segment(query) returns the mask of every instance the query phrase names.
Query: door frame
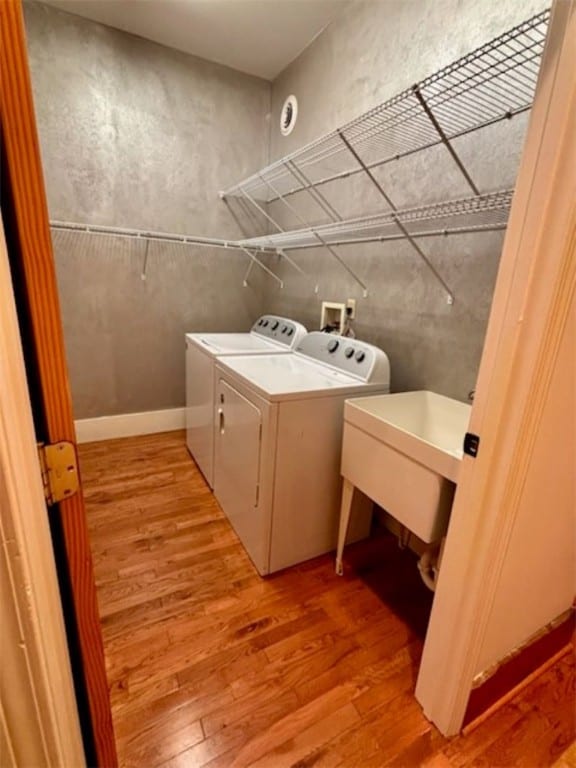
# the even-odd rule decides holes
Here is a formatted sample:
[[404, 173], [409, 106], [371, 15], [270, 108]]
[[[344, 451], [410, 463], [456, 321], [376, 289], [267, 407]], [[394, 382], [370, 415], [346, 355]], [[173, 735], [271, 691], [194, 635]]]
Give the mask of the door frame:
[[[26, 330], [26, 360], [37, 428], [37, 439], [51, 443], [66, 441], [76, 444], [55, 268], [49, 224], [48, 212], [34, 111], [21, 0], [1, 0], [0, 7], [0, 113], [8, 203], [6, 234], [11, 264], [18, 276], [18, 312]], [[73, 667], [81, 711], [89, 710], [82, 722], [86, 750], [88, 761], [109, 768], [115, 768], [117, 762], [101, 629], [83, 496], [81, 490], [51, 509], [53, 528], [59, 528], [57, 545], [64, 550], [56, 555], [67, 621], [69, 647], [80, 661]], [[38, 469], [37, 460], [29, 471], [36, 473]]]
[[562, 338], [568, 327], [570, 306], [576, 291], [576, 140], [576, 0], [556, 0], [521, 162], [496, 285], [471, 416], [469, 431], [481, 437], [477, 458], [464, 455], [415, 694], [429, 719], [448, 737], [460, 732], [495, 597], [521, 501], [521, 490], [527, 475]]
[[[562, 0], [555, 4], [546, 56], [547, 77], [541, 84], [532, 116], [505, 243], [482, 361], [470, 429], [483, 437], [477, 459], [465, 457], [454, 509], [454, 518], [467, 521], [450, 529], [416, 692], [426, 712], [444, 734], [455, 734], [461, 727], [497, 578], [504, 560], [517, 507], [513, 489], [526, 471], [531, 441], [535, 436], [559, 340], [565, 326], [569, 292], [574, 289], [573, 229], [575, 211], [567, 204], [571, 153], [569, 127], [574, 121], [576, 20], [574, 12], [568, 29], [566, 18], [574, 6], [574, 0]], [[44, 192], [41, 180], [38, 145], [34, 127], [20, 7], [16, 0], [0, 2], [3, 82], [14, 88], [12, 110], [22, 109], [27, 119], [25, 126], [12, 126], [16, 148], [12, 150], [24, 164], [30, 196], [23, 194], [31, 209], [39, 207], [43, 222], [39, 240], [32, 239], [28, 246], [42, 251], [44, 276], [55, 285]], [[60, 439], [74, 439], [70, 408], [51, 424]], [[528, 336], [521, 317], [527, 301], [538, 308], [539, 327]], [[24, 485], [38, 469], [37, 460], [29, 456], [17, 471]], [[61, 327], [45, 324], [41, 332], [49, 343], [53, 334], [61, 345]], [[517, 367], [521, 356], [536, 358], [540, 354], [538, 367]], [[542, 231], [552, 232], [558, 247], [544, 249]], [[96, 724], [109, 710], [108, 703], [91, 711]], [[70, 500], [66, 511], [73, 516], [84, 508]], [[105, 760], [100, 750], [100, 765], [115, 765], [117, 759]], [[17, 135], [19, 129], [28, 143], [24, 151]], [[529, 439], [523, 444], [517, 439], [520, 428]], [[4, 66], [6, 56], [16, 56], [9, 69]], [[58, 366], [64, 366], [62, 346]], [[34, 158], [25, 157], [31, 146]], [[102, 643], [98, 626], [97, 643]], [[2, 93], [3, 121], [5, 99]], [[31, 223], [24, 219], [24, 230]], [[89, 588], [93, 589], [90, 570]]]
[[[4, 661], [12, 660], [0, 686], [0, 743], [8, 765], [83, 766], [85, 760], [68, 652], [62, 608], [35, 441], [34, 429], [4, 233], [0, 217], [0, 382], [0, 532], [5, 588], [10, 596], [0, 601], [0, 621]], [[12, 676], [17, 676], [19, 686], [8, 689]], [[21, 648], [22, 653], [10, 653]]]

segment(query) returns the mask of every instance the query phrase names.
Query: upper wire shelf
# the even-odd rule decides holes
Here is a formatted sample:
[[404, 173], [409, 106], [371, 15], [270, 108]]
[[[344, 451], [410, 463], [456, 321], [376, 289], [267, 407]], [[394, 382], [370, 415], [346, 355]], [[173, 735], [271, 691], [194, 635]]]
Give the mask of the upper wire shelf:
[[239, 241], [246, 248], [286, 250], [315, 247], [320, 244], [332, 246], [384, 241], [411, 238], [500, 230], [506, 227], [513, 194], [512, 189], [482, 195], [362, 217], [312, 227], [266, 235]]
[[301, 191], [362, 172], [364, 168], [358, 164], [354, 152], [361, 157], [365, 166], [369, 170], [441, 143], [452, 140], [530, 109], [534, 96], [550, 13], [545, 10], [401, 93], [357, 118], [268, 166], [222, 193], [223, 197], [241, 196], [267, 202], [276, 201]]

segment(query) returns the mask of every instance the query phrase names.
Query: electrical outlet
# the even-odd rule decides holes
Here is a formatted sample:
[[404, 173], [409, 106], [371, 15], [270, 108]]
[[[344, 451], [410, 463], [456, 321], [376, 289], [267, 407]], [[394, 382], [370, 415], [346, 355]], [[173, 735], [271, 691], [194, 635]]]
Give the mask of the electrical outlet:
[[356, 310], [356, 300], [351, 298], [346, 301], [347, 316], [348, 314], [349, 319], [353, 319], [355, 318]]

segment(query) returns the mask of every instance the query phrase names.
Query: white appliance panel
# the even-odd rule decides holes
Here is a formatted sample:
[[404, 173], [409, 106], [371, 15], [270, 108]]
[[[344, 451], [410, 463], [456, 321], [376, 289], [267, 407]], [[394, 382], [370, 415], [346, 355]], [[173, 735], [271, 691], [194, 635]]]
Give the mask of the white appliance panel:
[[215, 495], [255, 565], [259, 571], [266, 571], [268, 561], [267, 538], [259, 512], [261, 442], [262, 438], [262, 414], [260, 408], [227, 383], [220, 379], [217, 386], [216, 463], [218, 468], [215, 485]]
[[186, 349], [186, 436], [187, 446], [195, 461], [209, 485], [213, 487], [214, 461], [214, 431], [213, 427], [214, 411], [214, 368], [213, 359], [205, 354], [197, 345], [187, 342]]
[[352, 376], [307, 359], [296, 355], [262, 356], [229, 356], [223, 362], [226, 368], [243, 378], [262, 395], [271, 400], [284, 399], [293, 399], [308, 393], [318, 393], [323, 396], [328, 390], [350, 389], [354, 390], [363, 383]]
[[271, 340], [267, 340], [253, 334], [188, 334], [189, 338], [194, 341], [205, 350], [209, 354], [216, 356], [220, 355], [246, 353], [253, 354], [268, 354], [273, 353], [279, 350], [284, 352], [285, 348], [280, 346]]
[[[270, 572], [274, 572], [296, 563], [305, 561], [336, 548], [341, 494], [341, 478], [338, 470], [342, 437], [343, 399], [337, 396], [316, 400], [304, 400], [281, 403], [279, 408], [271, 541], [270, 548]], [[349, 542], [368, 536], [371, 520], [371, 509], [367, 508], [363, 515], [354, 515], [354, 528], [350, 531]]]

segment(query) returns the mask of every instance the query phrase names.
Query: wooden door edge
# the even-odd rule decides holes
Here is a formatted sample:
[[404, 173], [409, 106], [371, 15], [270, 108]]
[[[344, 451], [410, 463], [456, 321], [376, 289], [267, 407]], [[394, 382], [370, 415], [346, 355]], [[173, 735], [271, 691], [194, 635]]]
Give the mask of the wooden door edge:
[[[9, 573], [13, 612], [3, 602], [0, 607], [3, 640], [21, 645], [27, 660], [28, 678], [1, 703], [15, 756], [35, 750], [44, 756], [43, 765], [82, 766], [85, 761], [51, 540], [36, 451], [33, 425], [3, 230], [0, 219], [0, 361], [2, 385], [0, 389], [0, 527], [4, 555]], [[10, 716], [14, 709], [10, 697], [24, 698], [30, 696], [29, 711], [36, 711], [37, 723], [22, 722], [20, 729], [16, 718]], [[42, 736], [41, 743], [33, 745], [28, 742], [39, 732]]]
[[[20, 0], [3, 0], [0, 5], [0, 114], [7, 169], [16, 225], [19, 252], [17, 257], [22, 269], [27, 294], [29, 318], [35, 343], [35, 360], [38, 369], [49, 442], [76, 441], [68, 381], [58, 295], [40, 153], [35, 121], [21, 5]], [[104, 658], [103, 645], [83, 499], [80, 493], [60, 504], [57, 513], [61, 524], [68, 563], [75, 625], [89, 712], [91, 729], [98, 766], [112, 768], [117, 765], [117, 760]]]

